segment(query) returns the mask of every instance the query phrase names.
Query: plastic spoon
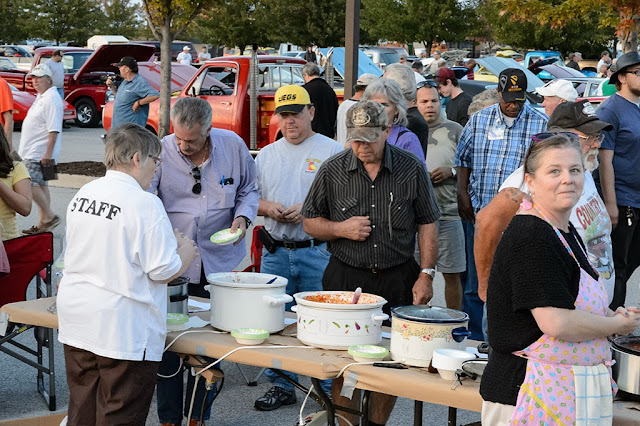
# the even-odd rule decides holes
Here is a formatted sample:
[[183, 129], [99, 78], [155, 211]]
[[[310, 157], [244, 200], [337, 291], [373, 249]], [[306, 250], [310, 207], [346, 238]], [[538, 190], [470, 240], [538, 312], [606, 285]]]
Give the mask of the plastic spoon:
[[353, 299], [352, 304], [357, 304], [360, 297], [362, 293], [362, 291], [361, 287], [359, 287], [355, 290]]

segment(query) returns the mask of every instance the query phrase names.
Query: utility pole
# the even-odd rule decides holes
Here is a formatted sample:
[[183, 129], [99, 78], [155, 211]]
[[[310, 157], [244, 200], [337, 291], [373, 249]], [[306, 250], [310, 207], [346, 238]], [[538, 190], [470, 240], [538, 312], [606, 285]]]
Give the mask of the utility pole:
[[344, 100], [349, 99], [354, 95], [353, 91], [358, 77], [359, 34], [360, 24], [360, 10], [361, 0], [346, 0], [345, 27], [345, 65], [344, 88]]

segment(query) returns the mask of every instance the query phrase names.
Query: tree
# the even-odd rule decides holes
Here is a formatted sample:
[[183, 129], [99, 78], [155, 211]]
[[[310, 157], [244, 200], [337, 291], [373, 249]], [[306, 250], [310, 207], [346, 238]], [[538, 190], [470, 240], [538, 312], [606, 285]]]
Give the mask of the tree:
[[205, 6], [210, 4], [212, 0], [142, 0], [145, 17], [152, 32], [161, 44], [161, 76], [159, 122], [159, 137], [164, 137], [170, 131], [171, 71], [171, 49], [172, 41], [180, 36], [194, 19], [198, 16]]
[[370, 35], [378, 38], [408, 43], [421, 40], [428, 48], [433, 42], [446, 41], [463, 41], [469, 33], [473, 17], [471, 10], [466, 3], [455, 0], [363, 0], [362, 17], [362, 25]]
[[67, 41], [73, 44], [85, 45], [88, 38], [94, 35], [102, 16], [99, 2], [95, 0], [31, 0], [30, 4], [26, 6], [26, 13], [29, 18], [27, 26], [30, 35], [56, 41], [57, 46], [61, 41]]
[[[555, 30], [578, 26], [578, 22], [589, 23], [602, 32], [611, 33], [613, 27], [623, 45], [623, 52], [637, 51], [638, 45], [638, 20], [640, 16], [640, 0], [532, 0], [525, 2], [514, 0], [488, 0], [498, 9], [500, 14], [521, 22], [536, 23], [542, 25], [547, 25]], [[590, 35], [578, 31], [579, 39], [586, 39]], [[607, 41], [612, 39], [612, 33]], [[583, 28], [588, 31], [587, 27]]]
[[139, 5], [134, 4], [133, 0], [103, 0], [101, 5], [104, 13], [104, 18], [99, 31], [104, 34], [119, 35], [129, 38], [135, 38], [140, 33], [139, 29], [141, 22], [139, 11]]
[[0, 41], [10, 44], [15, 44], [22, 40], [26, 39], [28, 34], [25, 28], [26, 22], [25, 15], [23, 11], [23, 0], [4, 0], [0, 2]]
[[239, 46], [243, 50], [245, 46], [256, 43], [262, 46], [269, 45], [273, 40], [269, 31], [275, 21], [270, 21], [267, 7], [262, 3], [249, 0], [212, 0], [209, 5], [195, 20], [189, 32], [193, 36], [197, 35], [200, 40], [213, 45]]

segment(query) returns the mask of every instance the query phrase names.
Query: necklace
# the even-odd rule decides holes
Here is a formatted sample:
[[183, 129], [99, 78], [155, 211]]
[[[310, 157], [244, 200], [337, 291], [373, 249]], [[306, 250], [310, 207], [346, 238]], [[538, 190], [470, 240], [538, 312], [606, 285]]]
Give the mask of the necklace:
[[[204, 149], [204, 154], [200, 162], [201, 163], [196, 166], [198, 167], [202, 166], [203, 163], [208, 159], [209, 155], [209, 142], [207, 139]], [[195, 166], [195, 161], [194, 164]]]

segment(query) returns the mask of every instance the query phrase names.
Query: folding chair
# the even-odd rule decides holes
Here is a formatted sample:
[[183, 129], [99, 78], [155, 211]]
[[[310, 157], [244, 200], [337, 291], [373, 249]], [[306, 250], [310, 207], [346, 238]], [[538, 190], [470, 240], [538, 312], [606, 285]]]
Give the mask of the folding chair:
[[[252, 235], [252, 242], [250, 250], [252, 264], [245, 268], [242, 272], [253, 272], [260, 273], [263, 244], [258, 237], [258, 232], [262, 227], [262, 225], [258, 225], [254, 227]], [[249, 379], [241, 368], [240, 364], [236, 364], [236, 365], [248, 386], [257, 386], [257, 381], [262, 375], [267, 368], [261, 368], [252, 380]]]
[[[0, 278], [0, 306], [14, 302], [25, 301], [27, 288], [34, 277], [36, 278], [36, 298], [52, 297], [51, 272], [53, 261], [53, 235], [51, 231], [12, 239], [4, 242], [10, 266], [10, 272], [7, 276]], [[54, 356], [54, 342], [53, 329], [20, 324], [12, 324], [4, 336], [0, 336], [0, 351], [5, 353], [37, 369], [37, 389], [43, 396], [51, 411], [56, 411]], [[19, 335], [30, 329], [34, 329], [34, 334], [37, 344], [36, 350], [14, 340]], [[8, 347], [9, 343], [37, 360], [36, 361]], [[48, 362], [44, 361], [43, 347], [48, 348]], [[48, 375], [48, 392], [45, 387], [44, 375]]]

